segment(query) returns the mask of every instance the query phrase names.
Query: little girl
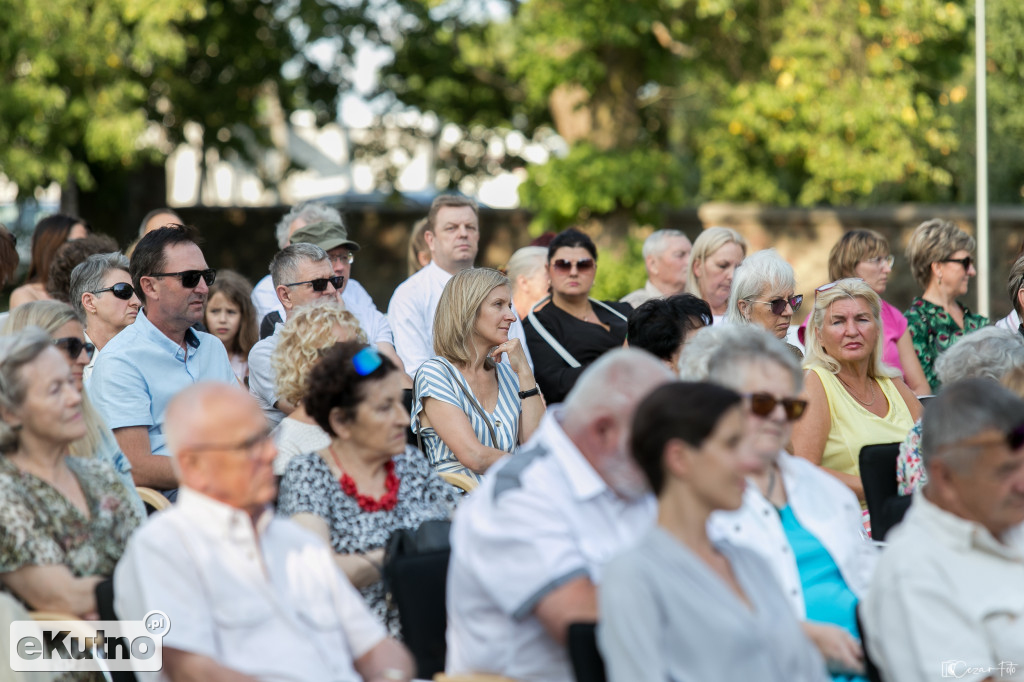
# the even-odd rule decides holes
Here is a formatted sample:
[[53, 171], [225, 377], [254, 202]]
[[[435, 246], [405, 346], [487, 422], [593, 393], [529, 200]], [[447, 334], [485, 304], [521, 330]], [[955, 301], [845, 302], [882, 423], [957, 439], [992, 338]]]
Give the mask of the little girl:
[[255, 309], [251, 301], [252, 286], [247, 279], [238, 273], [230, 270], [218, 270], [216, 281], [210, 288], [204, 315], [204, 322], [209, 332], [219, 338], [227, 350], [233, 371], [238, 380], [248, 385], [248, 372], [247, 357], [252, 347], [258, 340], [258, 330]]

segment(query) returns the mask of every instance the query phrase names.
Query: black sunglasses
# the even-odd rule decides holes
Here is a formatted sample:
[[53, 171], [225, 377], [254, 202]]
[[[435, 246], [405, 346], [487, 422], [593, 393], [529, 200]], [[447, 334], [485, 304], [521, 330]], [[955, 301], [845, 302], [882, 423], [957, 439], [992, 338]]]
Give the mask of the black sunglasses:
[[951, 258], [945, 259], [941, 262], [948, 263], [959, 263], [963, 267], [965, 271], [968, 271], [971, 267], [973, 263], [973, 258], [970, 256], [959, 259], [955, 259]]
[[110, 287], [89, 292], [93, 294], [97, 294], [110, 291], [116, 298], [123, 300], [130, 300], [135, 292], [133, 287], [130, 283], [119, 282]]
[[211, 286], [214, 282], [217, 274], [215, 269], [210, 268], [205, 270], [192, 270], [170, 273], [152, 273], [148, 276], [157, 278], [164, 277], [179, 277], [184, 288], [192, 289], [198, 286], [200, 278], [204, 280], [207, 286]]
[[83, 341], [76, 337], [65, 337], [52, 340], [53, 344], [58, 348], [67, 353], [69, 357], [73, 360], [77, 359], [84, 350], [91, 361], [95, 352], [95, 348], [94, 344]]
[[751, 412], [759, 416], [766, 417], [781, 403], [788, 421], [794, 421], [800, 418], [804, 412], [808, 404], [806, 400], [790, 398], [778, 398], [768, 393], [753, 393], [748, 395]]
[[585, 258], [577, 261], [573, 261], [566, 259], [555, 259], [551, 264], [556, 271], [567, 273], [571, 272], [574, 264], [578, 272], [587, 272], [591, 270], [595, 267], [595, 261], [590, 258]]
[[768, 304], [773, 315], [777, 316], [781, 316], [785, 311], [787, 304], [791, 307], [794, 313], [798, 311], [802, 304], [803, 299], [803, 295], [796, 295], [791, 297], [774, 299], [770, 301], [756, 300], [751, 299], [751, 302], [763, 303]]
[[321, 278], [305, 281], [287, 284], [284, 286], [292, 287], [306, 284], [310, 284], [314, 292], [325, 292], [328, 282], [335, 288], [333, 289], [340, 291], [344, 284], [344, 276], [338, 275], [326, 278]]

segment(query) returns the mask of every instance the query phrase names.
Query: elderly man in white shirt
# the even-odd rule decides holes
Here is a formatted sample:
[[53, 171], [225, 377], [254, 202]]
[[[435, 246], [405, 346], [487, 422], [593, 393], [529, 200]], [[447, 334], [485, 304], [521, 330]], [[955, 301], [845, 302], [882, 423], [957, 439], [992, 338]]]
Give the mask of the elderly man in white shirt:
[[412, 660], [402, 645], [390, 639], [337, 565], [331, 550], [318, 538], [287, 519], [276, 517], [270, 504], [277, 493], [272, 464], [276, 451], [260, 410], [240, 388], [201, 382], [183, 391], [168, 406], [166, 421], [167, 435], [182, 486], [176, 505], [154, 518], [133, 536], [115, 572], [115, 607], [121, 619], [139, 620], [152, 609], [168, 615], [171, 627], [163, 639], [164, 671], [139, 675], [141, 680], [295, 681], [410, 680], [413, 670]]
[[642, 253], [648, 275], [644, 288], [633, 291], [619, 300], [636, 308], [648, 300], [667, 297], [684, 292], [686, 288], [687, 272], [692, 244], [685, 234], [676, 230], [665, 229], [653, 232], [644, 242]]
[[664, 365], [643, 351], [621, 349], [608, 353], [586, 370], [562, 406], [549, 409], [535, 435], [517, 455], [504, 457], [489, 471], [482, 484], [459, 506], [453, 521], [447, 595], [448, 619], [446, 671], [450, 674], [495, 673], [516, 679], [570, 682], [573, 678], [564, 644], [570, 623], [597, 620], [596, 585], [606, 562], [638, 540], [655, 521], [655, 503], [640, 472], [627, 453], [628, 432], [636, 406], [647, 393], [674, 377]]
[[[399, 285], [393, 294], [388, 309], [388, 318], [393, 331], [396, 351], [409, 375], [413, 377], [421, 364], [435, 355], [433, 347], [433, 323], [440, 296], [449, 279], [458, 272], [473, 267], [479, 248], [479, 212], [476, 202], [471, 199], [455, 195], [440, 195], [433, 201], [428, 214], [424, 237], [431, 254], [431, 262]], [[521, 321], [518, 317], [509, 330], [509, 338], [518, 338], [532, 366]]]
[[1024, 680], [1024, 451], [1024, 401], [992, 380], [978, 378], [947, 385], [929, 404], [922, 419], [921, 457], [928, 474], [928, 484], [916, 492], [910, 510], [901, 525], [892, 531], [890, 543], [882, 556], [862, 608], [868, 650], [886, 681], [913, 682], [950, 678], [973, 681]]

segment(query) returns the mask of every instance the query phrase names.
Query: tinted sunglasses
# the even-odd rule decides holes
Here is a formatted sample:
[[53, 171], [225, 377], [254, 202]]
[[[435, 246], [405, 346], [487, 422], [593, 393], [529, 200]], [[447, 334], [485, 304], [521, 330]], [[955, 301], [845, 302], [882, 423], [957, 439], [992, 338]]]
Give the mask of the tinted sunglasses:
[[305, 281], [288, 284], [284, 285], [289, 287], [310, 284], [314, 292], [324, 292], [329, 282], [336, 290], [340, 291], [344, 284], [344, 276], [333, 276], [326, 278], [321, 278]]
[[204, 280], [207, 286], [211, 286], [214, 282], [216, 278], [216, 270], [211, 268], [203, 270], [192, 270], [170, 273], [153, 273], [148, 276], [159, 278], [162, 277], [179, 277], [184, 288], [192, 289], [198, 286], [200, 278]]
[[777, 405], [781, 404], [783, 408], [788, 421], [794, 421], [800, 418], [806, 409], [808, 402], [802, 399], [786, 398], [779, 399], [768, 393], [753, 393], [748, 395], [751, 412], [759, 416], [764, 417], [769, 416]]
[[133, 296], [135, 292], [133, 287], [130, 283], [119, 282], [110, 287], [90, 292], [88, 293], [97, 294], [110, 291], [116, 298], [123, 300], [130, 300]]
[[756, 300], [750, 300], [753, 302], [768, 304], [773, 315], [777, 316], [781, 316], [785, 311], [787, 304], [791, 307], [794, 313], [798, 311], [802, 304], [803, 299], [803, 295], [796, 295], [791, 297], [774, 299], [770, 301]]
[[588, 272], [594, 269], [595, 265], [595, 261], [591, 258], [585, 258], [577, 261], [573, 261], [566, 259], [557, 259], [552, 261], [551, 265], [554, 270], [563, 273], [570, 273], [574, 265], [579, 273]]
[[95, 348], [94, 344], [83, 341], [76, 337], [65, 337], [52, 340], [53, 344], [58, 348], [66, 353], [73, 360], [77, 359], [84, 350], [91, 361], [95, 352]]
[[352, 359], [353, 368], [359, 376], [365, 377], [371, 374], [382, 366], [382, 357], [376, 349], [368, 345], [355, 354]]
[[972, 266], [973, 262], [973, 258], [970, 256], [959, 259], [955, 259], [951, 258], [945, 259], [940, 262], [949, 263], [959, 263], [963, 267], [965, 271], [969, 270]]

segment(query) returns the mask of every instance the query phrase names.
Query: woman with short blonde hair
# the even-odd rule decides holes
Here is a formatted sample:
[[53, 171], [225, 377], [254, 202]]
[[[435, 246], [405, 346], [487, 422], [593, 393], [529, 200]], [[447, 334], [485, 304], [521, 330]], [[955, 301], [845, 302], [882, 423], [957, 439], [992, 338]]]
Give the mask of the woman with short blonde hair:
[[275, 429], [274, 436], [278, 451], [274, 464], [275, 473], [282, 476], [292, 457], [322, 449], [330, 442], [330, 438], [305, 411], [304, 402], [307, 393], [309, 373], [326, 351], [340, 341], [353, 341], [366, 342], [366, 337], [355, 316], [343, 308], [333, 299], [321, 299], [295, 310], [279, 332], [279, 340], [271, 359], [277, 393], [281, 398], [296, 406], [295, 410], [281, 421]]
[[[462, 270], [450, 279], [443, 290], [434, 319], [434, 350], [437, 355], [424, 363], [416, 372], [411, 427], [421, 437], [424, 450], [435, 469], [441, 472], [464, 473], [478, 479], [499, 457], [515, 450], [520, 442], [526, 442], [537, 426], [545, 408], [530, 365], [519, 340], [508, 336], [509, 327], [515, 321], [509, 279], [497, 271], [485, 267]], [[507, 353], [508, 362], [500, 360]]]
[[906, 255], [915, 279], [924, 291], [922, 295], [914, 299], [905, 314], [909, 327], [914, 348], [931, 389], [937, 392], [941, 384], [933, 365], [939, 354], [956, 343], [966, 334], [988, 324], [988, 318], [973, 313], [956, 298], [967, 294], [970, 278], [976, 274], [972, 254], [975, 247], [974, 239], [950, 221], [935, 219], [924, 222], [916, 228], [906, 249]]
[[864, 496], [859, 467], [859, 452], [864, 445], [902, 441], [921, 413], [921, 406], [915, 395], [903, 382], [897, 371], [882, 362], [880, 298], [863, 280], [848, 278], [819, 287], [808, 327], [804, 364], [808, 408], [802, 419], [794, 425], [792, 440], [794, 453], [824, 468], [853, 490], [863, 502]]
[[709, 227], [702, 232], [693, 243], [690, 259], [687, 281], [687, 291], [707, 301], [711, 307], [715, 325], [724, 322], [734, 274], [736, 269], [746, 256], [748, 245], [743, 236], [734, 229], [725, 227]]

